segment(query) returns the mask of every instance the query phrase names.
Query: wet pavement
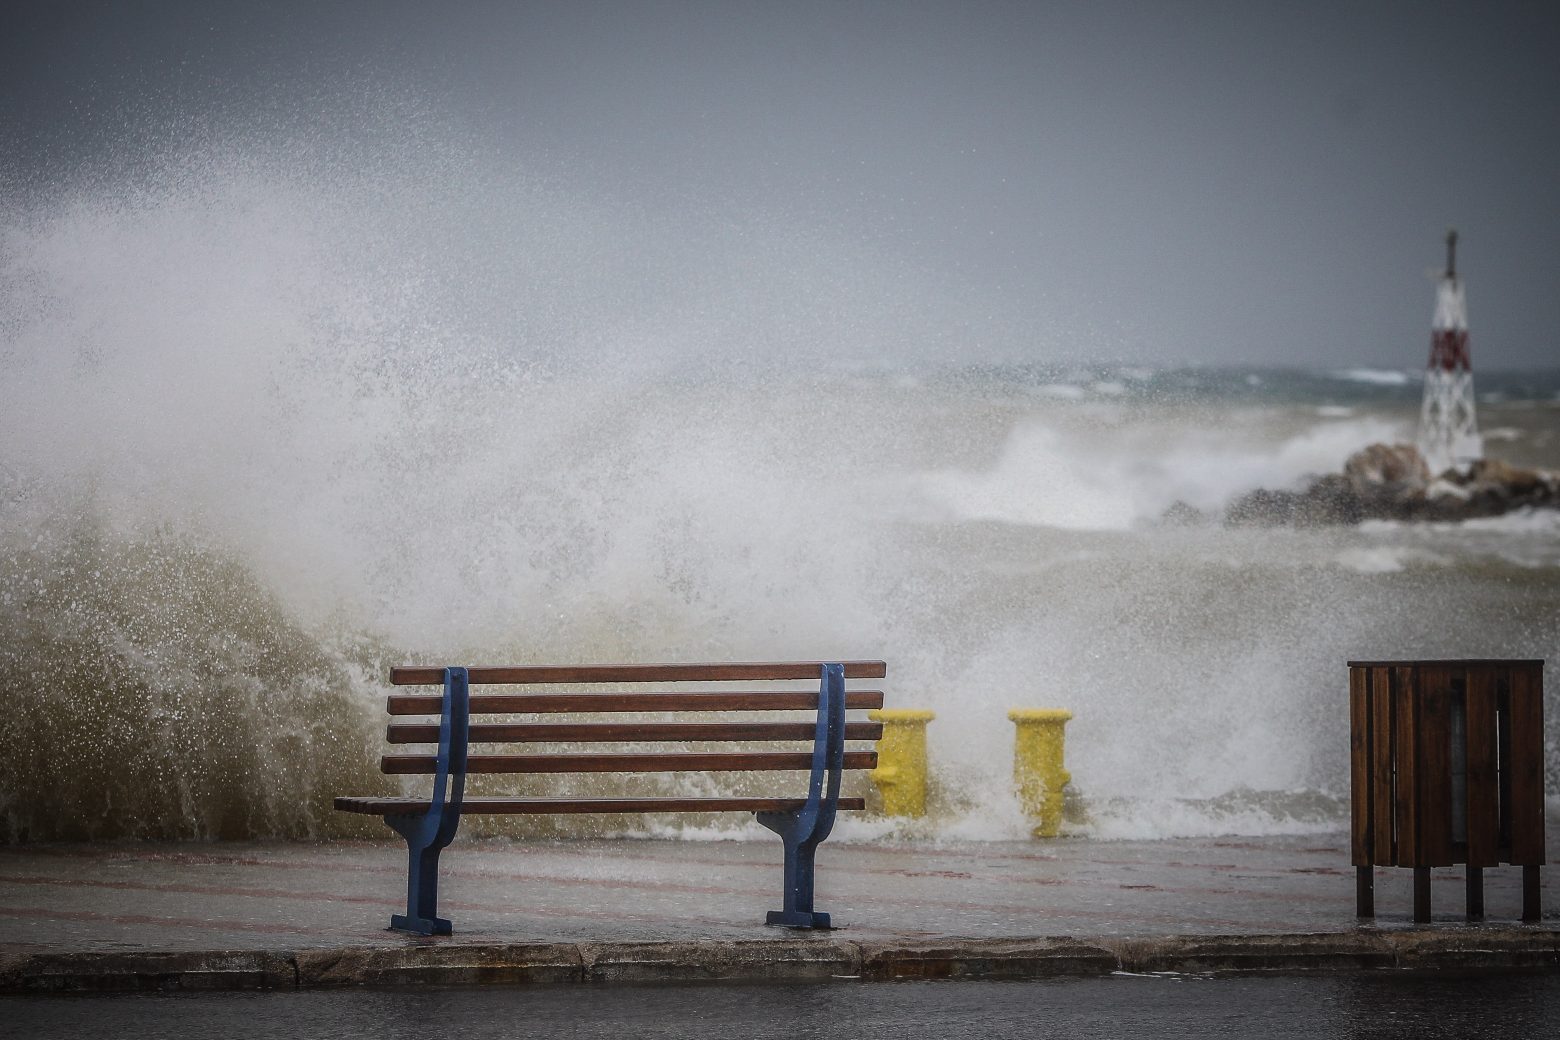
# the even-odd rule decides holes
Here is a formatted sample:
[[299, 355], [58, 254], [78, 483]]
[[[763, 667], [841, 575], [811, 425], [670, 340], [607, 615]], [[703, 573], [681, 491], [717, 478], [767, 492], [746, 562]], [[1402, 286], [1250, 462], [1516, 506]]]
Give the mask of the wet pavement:
[[[1164, 937], [1264, 937], [1266, 942], [1319, 934], [1369, 939], [1423, 933], [1412, 926], [1411, 870], [1377, 870], [1377, 921], [1363, 926], [1355, 917], [1354, 878], [1345, 836], [1127, 842], [919, 843], [830, 841], [818, 851], [818, 909], [830, 911], [838, 928], [831, 933], [796, 933], [763, 926], [764, 912], [779, 905], [781, 871], [779, 842], [624, 839], [548, 841], [458, 841], [443, 855], [439, 911], [454, 922], [455, 936], [431, 941], [385, 931], [389, 916], [404, 906], [405, 851], [391, 842], [148, 844], [0, 848], [0, 966], [62, 955], [256, 951], [284, 955], [296, 974], [298, 957], [313, 951], [316, 965], [337, 952], [533, 947], [528, 962], [548, 961], [566, 975], [590, 957], [589, 944], [768, 943], [773, 949], [804, 950], [806, 942], [835, 944], [813, 948], [823, 960], [860, 969], [862, 950], [908, 947], [947, 950], [1058, 937], [1082, 937], [1114, 952]], [[1520, 869], [1486, 870], [1486, 924], [1469, 928], [1463, 919], [1463, 871], [1450, 867], [1433, 873], [1434, 932], [1516, 944], [1560, 964], [1560, 877], [1549, 867], [1542, 874], [1544, 918], [1538, 925], [1520, 925]]]

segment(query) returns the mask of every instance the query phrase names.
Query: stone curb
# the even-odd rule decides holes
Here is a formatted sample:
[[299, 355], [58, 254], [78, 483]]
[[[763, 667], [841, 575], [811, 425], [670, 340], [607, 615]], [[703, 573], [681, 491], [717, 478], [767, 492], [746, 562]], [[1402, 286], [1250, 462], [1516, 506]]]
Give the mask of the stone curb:
[[0, 993], [251, 990], [458, 985], [865, 979], [1029, 978], [1106, 975], [1116, 972], [1208, 973], [1413, 970], [1560, 970], [1560, 929], [1472, 928], [1272, 935], [1075, 938], [1049, 937], [857, 943], [830, 937], [767, 940], [588, 943], [465, 944], [423, 941], [407, 945], [278, 951], [32, 953], [0, 957]]
[[1393, 937], [1398, 967], [1432, 969], [1455, 968], [1479, 968], [1492, 963], [1511, 968], [1560, 968], [1560, 929], [1481, 929], [1451, 932], [1419, 931], [1396, 933]]
[[354, 986], [394, 987], [428, 985], [465, 985], [573, 982], [581, 978], [582, 953], [575, 944], [469, 944], [424, 943], [398, 947], [365, 947], [300, 951], [293, 955], [299, 988]]
[[1106, 947], [1067, 937], [1010, 939], [956, 939], [916, 944], [863, 946], [862, 975], [873, 979], [978, 977], [999, 978], [1035, 978], [1065, 975], [1100, 975], [1119, 970], [1119, 955]]
[[34, 954], [0, 961], [0, 992], [126, 992], [180, 990], [243, 990], [293, 988], [298, 984], [293, 958], [289, 953], [240, 951], [188, 952], [136, 952], [86, 952]]
[[707, 980], [813, 980], [860, 976], [861, 953], [854, 943], [826, 938], [819, 939], [594, 943], [581, 945], [585, 982], [639, 982]]
[[1144, 939], [1105, 940], [1105, 944], [1116, 952], [1120, 960], [1120, 970], [1139, 973], [1162, 972], [1197, 973], [1203, 972], [1361, 970], [1394, 968], [1397, 962], [1394, 946], [1387, 934], [1372, 932], [1271, 935], [1223, 936], [1172, 936]]

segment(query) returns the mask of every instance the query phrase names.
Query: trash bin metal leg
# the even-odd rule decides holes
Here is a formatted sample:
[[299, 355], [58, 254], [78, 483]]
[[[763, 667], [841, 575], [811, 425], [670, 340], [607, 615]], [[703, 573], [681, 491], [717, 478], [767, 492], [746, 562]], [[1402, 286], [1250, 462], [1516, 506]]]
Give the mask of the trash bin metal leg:
[[1469, 865], [1466, 869], [1466, 915], [1469, 920], [1477, 920], [1484, 918], [1484, 889], [1483, 868]]
[[1356, 867], [1356, 874], [1357, 916], [1361, 918], [1371, 918], [1375, 917], [1374, 902], [1374, 868], [1368, 865]]

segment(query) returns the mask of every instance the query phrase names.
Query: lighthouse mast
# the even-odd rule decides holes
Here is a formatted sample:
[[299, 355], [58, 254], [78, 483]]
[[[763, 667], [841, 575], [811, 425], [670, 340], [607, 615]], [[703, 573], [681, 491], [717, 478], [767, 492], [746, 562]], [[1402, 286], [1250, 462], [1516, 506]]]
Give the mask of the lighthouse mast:
[[1464, 469], [1482, 456], [1482, 441], [1477, 431], [1470, 359], [1464, 290], [1455, 269], [1456, 230], [1447, 233], [1447, 262], [1445, 272], [1439, 282], [1432, 328], [1431, 350], [1424, 382], [1424, 391], [1417, 446], [1433, 474], [1439, 474], [1450, 468]]

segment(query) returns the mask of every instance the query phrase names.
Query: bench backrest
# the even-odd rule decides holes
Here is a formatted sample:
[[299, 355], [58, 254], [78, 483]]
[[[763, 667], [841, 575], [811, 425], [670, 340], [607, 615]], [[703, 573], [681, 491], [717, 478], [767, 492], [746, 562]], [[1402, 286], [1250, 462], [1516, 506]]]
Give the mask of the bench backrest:
[[[392, 685], [444, 685], [439, 694], [393, 694], [387, 699], [389, 744], [439, 744], [439, 753], [393, 753], [382, 756], [381, 771], [392, 774], [508, 773], [550, 773], [811, 770], [815, 772], [875, 768], [876, 751], [844, 751], [844, 740], [879, 740], [882, 723], [845, 720], [845, 710], [883, 707], [881, 690], [844, 690], [844, 679], [884, 678], [887, 665], [877, 661], [791, 663], [486, 667], [450, 670], [440, 667], [399, 667], [391, 670]], [[806, 750], [634, 751], [515, 753], [471, 753], [471, 745], [500, 744], [692, 742], [733, 742], [806, 741], [814, 746]], [[774, 710], [816, 711], [811, 721], [687, 721], [661, 722], [578, 720], [558, 722], [470, 722], [473, 715], [749, 712]], [[556, 686], [674, 683], [690, 686], [711, 683], [769, 683], [806, 679], [819, 683], [817, 689], [722, 689], [545, 691], [469, 693], [467, 685]], [[447, 671], [464, 672], [465, 683], [447, 683]], [[438, 722], [398, 720], [406, 716], [439, 716]]]

